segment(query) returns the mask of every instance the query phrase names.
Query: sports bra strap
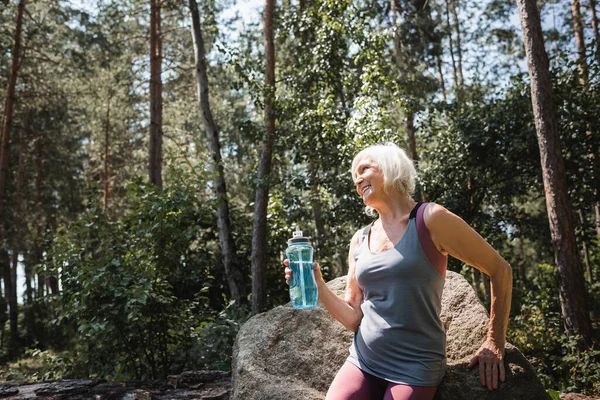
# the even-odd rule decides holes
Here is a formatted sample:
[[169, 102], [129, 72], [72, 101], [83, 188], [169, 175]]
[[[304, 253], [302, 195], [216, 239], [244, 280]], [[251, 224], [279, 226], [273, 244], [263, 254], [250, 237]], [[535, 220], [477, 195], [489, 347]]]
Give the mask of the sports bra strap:
[[417, 212], [419, 209], [424, 203], [420, 202], [418, 202], [412, 210], [409, 217], [409, 220], [412, 219], [416, 218], [417, 214]]

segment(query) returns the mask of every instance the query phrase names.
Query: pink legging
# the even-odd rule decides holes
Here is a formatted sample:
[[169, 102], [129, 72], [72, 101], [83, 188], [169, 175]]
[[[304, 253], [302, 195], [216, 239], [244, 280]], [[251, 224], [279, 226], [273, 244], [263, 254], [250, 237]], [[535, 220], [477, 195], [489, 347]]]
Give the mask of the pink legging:
[[327, 393], [326, 400], [432, 400], [438, 387], [432, 387], [396, 384], [374, 376], [363, 371], [350, 362], [345, 362], [334, 379]]

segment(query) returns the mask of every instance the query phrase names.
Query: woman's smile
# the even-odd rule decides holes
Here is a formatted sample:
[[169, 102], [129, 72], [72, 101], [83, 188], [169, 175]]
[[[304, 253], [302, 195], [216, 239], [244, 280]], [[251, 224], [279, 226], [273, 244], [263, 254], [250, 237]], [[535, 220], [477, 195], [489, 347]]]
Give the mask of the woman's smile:
[[369, 196], [373, 193], [378, 192], [378, 188], [383, 187], [383, 174], [380, 168], [376, 162], [370, 159], [364, 159], [357, 165], [355, 175], [355, 181], [357, 193], [365, 200], [366, 196]]

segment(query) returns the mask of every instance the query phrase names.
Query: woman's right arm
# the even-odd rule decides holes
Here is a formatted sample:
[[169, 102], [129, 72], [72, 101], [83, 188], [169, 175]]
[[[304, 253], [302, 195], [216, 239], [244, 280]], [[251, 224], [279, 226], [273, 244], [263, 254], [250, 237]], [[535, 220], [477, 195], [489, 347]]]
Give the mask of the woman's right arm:
[[[320, 271], [320, 267], [316, 262], [313, 267], [318, 288], [319, 298], [324, 305], [332, 315], [348, 329], [356, 333], [363, 316], [360, 306], [363, 298], [362, 292], [356, 279], [356, 262], [354, 257], [354, 253], [360, 244], [360, 238], [361, 232], [359, 229], [351, 240], [349, 254], [349, 269], [347, 277], [347, 285], [344, 299], [335, 294], [326, 284]], [[288, 271], [286, 267], [286, 276]]]

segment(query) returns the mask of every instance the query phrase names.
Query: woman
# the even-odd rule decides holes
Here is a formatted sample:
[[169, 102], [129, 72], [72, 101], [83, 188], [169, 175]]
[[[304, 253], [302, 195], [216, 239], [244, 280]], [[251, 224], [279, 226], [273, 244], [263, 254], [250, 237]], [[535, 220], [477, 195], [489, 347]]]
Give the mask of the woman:
[[[473, 358], [469, 366], [479, 365], [481, 383], [491, 390], [498, 387], [498, 379], [506, 380], [503, 360], [512, 286], [512, 268], [489, 244], [461, 219], [436, 203], [415, 203], [410, 196], [414, 193], [416, 170], [405, 152], [393, 144], [369, 146], [355, 157], [352, 164], [352, 174], [356, 188], [369, 213], [376, 211], [378, 218], [367, 227], [356, 232], [350, 243], [349, 268], [345, 298], [339, 297], [328, 288], [316, 262], [314, 268], [319, 290], [319, 298], [332, 315], [355, 334], [348, 359], [337, 374], [328, 391], [326, 400], [369, 399], [432, 399], [445, 371], [445, 332], [440, 319], [441, 301], [448, 255], [453, 256], [475, 267], [490, 276], [492, 298], [489, 332], [486, 340]], [[289, 284], [291, 273], [286, 259], [286, 280]]]

